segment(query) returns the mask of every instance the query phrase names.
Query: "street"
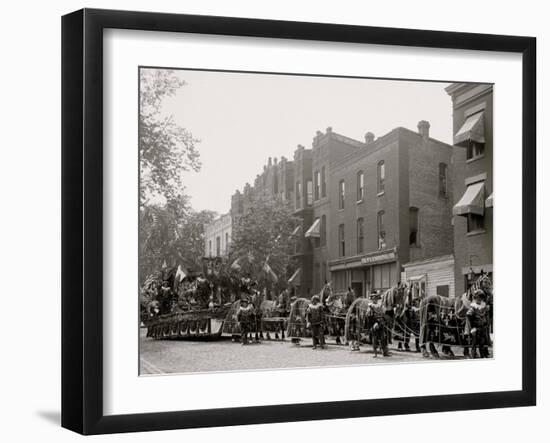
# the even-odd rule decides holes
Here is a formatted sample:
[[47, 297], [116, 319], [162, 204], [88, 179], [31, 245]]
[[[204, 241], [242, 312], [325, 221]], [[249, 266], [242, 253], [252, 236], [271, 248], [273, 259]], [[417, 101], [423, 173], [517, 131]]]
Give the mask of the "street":
[[[363, 345], [360, 352], [351, 352], [347, 346], [331, 344], [335, 341], [330, 339], [327, 349], [311, 350], [311, 339], [303, 339], [300, 346], [293, 345], [288, 338], [284, 341], [264, 340], [260, 343], [243, 346], [239, 343], [232, 342], [230, 337], [222, 337], [217, 341], [163, 340], [154, 340], [145, 336], [146, 330], [142, 328], [140, 332], [140, 375], [155, 374], [220, 371], [287, 368], [360, 365], [383, 363], [396, 363], [426, 361], [420, 353], [399, 351], [393, 348], [397, 345], [390, 345], [391, 356], [385, 358], [380, 355], [375, 359], [371, 346]], [[458, 356], [462, 354], [460, 349], [453, 347], [453, 352]], [[441, 357], [443, 361], [449, 358]]]

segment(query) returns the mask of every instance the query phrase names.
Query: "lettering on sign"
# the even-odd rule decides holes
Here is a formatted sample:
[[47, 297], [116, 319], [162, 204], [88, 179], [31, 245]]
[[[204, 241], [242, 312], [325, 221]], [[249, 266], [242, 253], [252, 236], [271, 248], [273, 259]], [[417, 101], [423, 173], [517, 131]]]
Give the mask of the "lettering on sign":
[[394, 260], [395, 258], [395, 253], [393, 252], [388, 252], [390, 253], [386, 253], [370, 257], [365, 257], [360, 260], [364, 264], [368, 264], [383, 261]]

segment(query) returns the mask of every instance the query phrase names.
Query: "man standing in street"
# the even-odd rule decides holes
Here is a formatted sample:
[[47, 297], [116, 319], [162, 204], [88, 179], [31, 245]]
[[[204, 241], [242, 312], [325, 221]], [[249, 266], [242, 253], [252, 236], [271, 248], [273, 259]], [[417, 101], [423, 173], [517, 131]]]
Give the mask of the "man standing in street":
[[236, 316], [238, 321], [241, 333], [241, 345], [248, 345], [248, 335], [252, 330], [252, 326], [254, 319], [254, 308], [247, 297], [241, 299], [241, 301], [239, 309]]
[[314, 295], [311, 299], [311, 302], [308, 306], [306, 313], [307, 326], [310, 328], [312, 333], [313, 349], [316, 349], [319, 344], [323, 350], [325, 347], [324, 329], [323, 318], [323, 306], [320, 302], [320, 299], [318, 295]]

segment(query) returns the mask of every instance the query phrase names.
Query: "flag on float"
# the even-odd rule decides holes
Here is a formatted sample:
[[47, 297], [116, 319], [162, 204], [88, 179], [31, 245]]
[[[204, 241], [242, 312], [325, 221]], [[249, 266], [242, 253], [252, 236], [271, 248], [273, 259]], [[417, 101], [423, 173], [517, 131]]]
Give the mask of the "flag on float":
[[230, 266], [231, 269], [239, 271], [241, 270], [240, 262], [240, 258], [235, 259], [233, 262]]
[[175, 277], [176, 285], [177, 286], [188, 274], [187, 270], [180, 265], [178, 265], [178, 266]]

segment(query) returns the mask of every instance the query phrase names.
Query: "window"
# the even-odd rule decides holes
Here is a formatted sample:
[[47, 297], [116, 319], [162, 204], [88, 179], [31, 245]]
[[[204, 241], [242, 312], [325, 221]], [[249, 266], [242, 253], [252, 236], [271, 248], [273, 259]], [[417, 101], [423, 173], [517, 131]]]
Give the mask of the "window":
[[484, 143], [475, 142], [475, 141], [470, 140], [468, 141], [467, 152], [467, 160], [472, 160], [483, 156], [484, 154]]
[[228, 251], [229, 241], [229, 235], [226, 231], [225, 236], [225, 248], [226, 252]]
[[338, 228], [339, 251], [339, 255], [342, 257], [346, 256], [345, 255], [345, 231], [344, 224], [340, 224]]
[[377, 216], [378, 238], [378, 249], [382, 249], [386, 247], [386, 234], [384, 222], [384, 217], [385, 213], [384, 211], [380, 211]]
[[436, 294], [440, 296], [448, 298], [449, 296], [449, 285], [442, 285], [436, 287]]
[[418, 216], [419, 210], [415, 207], [409, 207], [409, 246], [419, 246], [418, 229]]
[[301, 203], [302, 189], [301, 182], [297, 181], [299, 182], [296, 182], [296, 201], [296, 209], [300, 209], [301, 207]]
[[221, 250], [221, 239], [218, 235], [216, 238], [216, 256], [220, 256]]
[[439, 166], [439, 196], [443, 198], [447, 198], [447, 165], [444, 163], [440, 163]]
[[325, 166], [323, 166], [321, 170], [321, 196], [322, 198], [326, 197], [326, 175]]
[[307, 206], [311, 206], [313, 203], [313, 184], [311, 179], [306, 181], [307, 201]]
[[364, 220], [363, 218], [359, 218], [358, 220], [357, 218], [357, 253], [360, 254], [364, 252]]
[[315, 183], [314, 194], [314, 198], [316, 201], [320, 199], [321, 187], [321, 175], [320, 171], [316, 171], [315, 174]]
[[384, 161], [380, 161], [378, 164], [378, 194], [384, 193], [385, 191], [385, 165]]
[[209, 255], [211, 258], [212, 254], [212, 240], [209, 240]]
[[274, 197], [275, 195], [276, 197], [279, 192], [278, 187], [278, 178], [277, 174], [274, 174], [273, 179], [273, 193]]
[[467, 216], [467, 232], [471, 232], [480, 231], [484, 229], [484, 219], [483, 215], [481, 215], [469, 213]]
[[340, 180], [339, 185], [339, 209], [344, 209], [345, 201], [345, 182], [344, 180]]
[[364, 196], [364, 175], [362, 171], [357, 172], [357, 200], [358, 202], [363, 200]]
[[321, 216], [320, 237], [321, 246], [325, 246], [326, 244], [326, 215], [322, 214], [324, 215]]

